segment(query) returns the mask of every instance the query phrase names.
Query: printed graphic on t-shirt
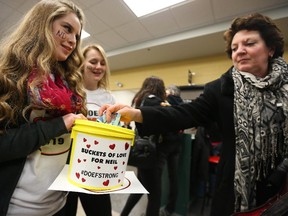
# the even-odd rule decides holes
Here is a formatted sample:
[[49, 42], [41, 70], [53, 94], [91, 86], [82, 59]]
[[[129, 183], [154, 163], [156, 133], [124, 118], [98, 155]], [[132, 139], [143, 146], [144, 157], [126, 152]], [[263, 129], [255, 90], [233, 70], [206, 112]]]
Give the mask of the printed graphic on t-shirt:
[[70, 137], [70, 133], [69, 135], [68, 133], [61, 136], [51, 139], [46, 145], [42, 146], [41, 147], [41, 154], [44, 155], [53, 155], [62, 154], [68, 151], [69, 151], [70, 147], [71, 140]]
[[[45, 145], [28, 155], [23, 169], [10, 201], [8, 215], [36, 215], [35, 210], [38, 215], [53, 215], [62, 208], [65, 203], [65, 192], [61, 191], [52, 191], [48, 189], [54, 181], [61, 171], [66, 163], [70, 146], [70, 134], [65, 134], [51, 140]], [[29, 122], [48, 121], [52, 118], [46, 114], [45, 110], [33, 110], [29, 118]]]
[[98, 116], [98, 111], [100, 107], [98, 104], [91, 102], [87, 102], [88, 113], [87, 114], [87, 118], [92, 121], [96, 121]]

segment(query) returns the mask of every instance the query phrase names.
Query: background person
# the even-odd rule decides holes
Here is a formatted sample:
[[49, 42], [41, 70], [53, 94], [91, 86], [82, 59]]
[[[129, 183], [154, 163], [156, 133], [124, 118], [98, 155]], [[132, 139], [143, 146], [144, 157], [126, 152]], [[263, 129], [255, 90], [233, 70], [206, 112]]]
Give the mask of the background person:
[[[160, 209], [160, 216], [169, 216], [175, 211], [178, 192], [178, 169], [180, 152], [181, 152], [182, 131], [176, 131], [174, 132], [170, 132], [163, 134], [163, 143], [165, 144], [160, 146], [163, 159], [163, 168], [166, 163], [167, 165], [168, 176], [169, 184], [169, 191], [166, 205]], [[180, 89], [175, 85], [169, 85], [166, 89], [167, 102], [172, 106], [178, 105], [184, 103], [183, 99], [180, 96]]]
[[[122, 121], [135, 121], [143, 124], [136, 124], [141, 134], [159, 133], [193, 127], [216, 122], [221, 132], [223, 139], [220, 156], [220, 161], [217, 167], [217, 181], [211, 208], [211, 215], [219, 215], [223, 216], [230, 215], [234, 212], [250, 210], [262, 204], [269, 198], [278, 192], [286, 173], [279, 170], [279, 165], [288, 155], [288, 132], [287, 128], [288, 122], [287, 116], [288, 112], [288, 92], [287, 88], [288, 78], [287, 64], [283, 58], [284, 46], [283, 37], [279, 29], [269, 17], [257, 13], [234, 19], [229, 29], [223, 34], [227, 43], [226, 52], [232, 60], [233, 66], [218, 79], [206, 84], [204, 91], [197, 99], [190, 103], [177, 106], [152, 108], [146, 107], [135, 109], [125, 105], [117, 104], [113, 106], [105, 105], [100, 110], [100, 115], [106, 110], [106, 115], [109, 122], [111, 112], [120, 112]], [[277, 181], [271, 181], [270, 175], [278, 177]]]
[[44, 0], [38, 2], [25, 16], [11, 34], [1, 42], [0, 69], [0, 192], [0, 215], [63, 215], [61, 211], [66, 201], [66, 192], [48, 190], [48, 189], [65, 165], [70, 146], [70, 131], [75, 119], [86, 119], [85, 94], [81, 83], [82, 77], [78, 69], [82, 63], [82, 56], [79, 49], [81, 32], [84, 18], [82, 11], [70, 1], [62, 0]]
[[[110, 71], [107, 58], [104, 49], [100, 45], [96, 44], [94, 45], [88, 45], [83, 49], [84, 61], [82, 69], [85, 90], [87, 95], [87, 103], [88, 113], [87, 117], [89, 120], [96, 121], [98, 114], [98, 110], [104, 103], [115, 104], [115, 99], [108, 90], [109, 83]], [[79, 197], [83, 208], [87, 216], [99, 215], [104, 216], [109, 216], [112, 214], [112, 210], [110, 196], [109, 194], [97, 195], [86, 194], [84, 193], [70, 192], [67, 198], [66, 208], [66, 212], [68, 216], [76, 215], [77, 211], [78, 197]]]
[[[137, 167], [137, 176], [139, 180], [143, 185], [149, 193], [148, 195], [148, 201], [145, 214], [151, 216], [158, 216], [160, 207], [161, 199], [161, 177], [163, 166], [163, 159], [159, 147], [163, 144], [159, 134], [153, 134], [157, 137], [156, 140], [156, 150], [157, 154], [156, 159], [155, 166], [148, 168], [143, 168]], [[154, 76], [152, 76], [145, 79], [140, 90], [136, 93], [132, 101], [132, 106], [135, 106], [137, 108], [144, 106], [161, 106], [161, 103], [165, 102], [166, 97], [165, 88], [163, 80]], [[133, 208], [141, 198], [143, 194], [130, 194], [124, 207], [120, 215], [123, 216], [128, 216]], [[143, 105], [140, 104], [143, 103]]]

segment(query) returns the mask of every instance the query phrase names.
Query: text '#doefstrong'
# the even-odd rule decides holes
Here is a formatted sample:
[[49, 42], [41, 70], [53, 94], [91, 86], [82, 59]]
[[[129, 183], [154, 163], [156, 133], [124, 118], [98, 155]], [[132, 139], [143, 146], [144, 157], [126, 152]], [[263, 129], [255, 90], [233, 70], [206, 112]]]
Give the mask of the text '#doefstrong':
[[81, 172], [82, 175], [95, 178], [118, 178], [118, 173], [102, 173], [94, 172], [83, 170]]

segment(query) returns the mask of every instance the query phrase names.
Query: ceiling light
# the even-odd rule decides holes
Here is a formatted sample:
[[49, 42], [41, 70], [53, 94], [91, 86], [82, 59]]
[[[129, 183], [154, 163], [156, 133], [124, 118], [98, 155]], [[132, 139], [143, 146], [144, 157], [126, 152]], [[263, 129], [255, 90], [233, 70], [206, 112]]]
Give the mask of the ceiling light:
[[166, 8], [187, 0], [123, 0], [126, 4], [132, 11], [137, 17], [140, 17]]
[[90, 34], [84, 30], [82, 30], [81, 35], [81, 39], [85, 39], [84, 38], [90, 37]]

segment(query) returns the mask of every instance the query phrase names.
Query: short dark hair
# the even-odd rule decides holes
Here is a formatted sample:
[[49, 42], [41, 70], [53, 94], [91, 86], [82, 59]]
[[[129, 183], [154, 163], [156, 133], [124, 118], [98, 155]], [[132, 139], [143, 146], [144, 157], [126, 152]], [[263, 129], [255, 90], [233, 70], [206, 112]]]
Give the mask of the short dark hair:
[[268, 48], [272, 48], [275, 50], [274, 54], [272, 58], [282, 57], [284, 52], [284, 39], [282, 34], [280, 30], [277, 26], [272, 20], [272, 19], [268, 17], [258, 13], [254, 13], [247, 16], [239, 17], [234, 19], [230, 27], [224, 34], [224, 39], [226, 42], [226, 52], [229, 58], [231, 58], [232, 54], [231, 44], [234, 36], [236, 33], [242, 30], [246, 30], [259, 31], [260, 35], [265, 42]]

